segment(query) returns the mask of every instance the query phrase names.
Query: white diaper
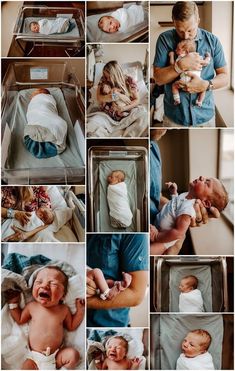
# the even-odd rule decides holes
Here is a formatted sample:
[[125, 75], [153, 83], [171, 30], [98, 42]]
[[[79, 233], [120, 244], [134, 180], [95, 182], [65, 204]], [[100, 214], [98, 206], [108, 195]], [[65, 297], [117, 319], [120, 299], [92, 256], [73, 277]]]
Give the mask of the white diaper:
[[59, 350], [58, 348], [53, 354], [48, 355], [48, 356], [42, 353], [30, 350], [29, 351], [27, 358], [33, 360], [36, 364], [39, 370], [55, 370], [56, 368], [56, 356]]

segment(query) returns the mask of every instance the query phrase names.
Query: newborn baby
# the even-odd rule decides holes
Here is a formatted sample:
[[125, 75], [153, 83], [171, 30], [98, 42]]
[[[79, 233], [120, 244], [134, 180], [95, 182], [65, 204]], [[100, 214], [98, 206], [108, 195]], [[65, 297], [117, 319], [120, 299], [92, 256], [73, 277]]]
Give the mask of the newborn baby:
[[29, 321], [29, 347], [27, 357], [21, 368], [30, 370], [35, 369], [47, 370], [54, 369], [75, 369], [79, 360], [79, 355], [78, 351], [71, 347], [65, 347], [63, 343], [64, 341], [64, 327], [69, 331], [75, 331], [83, 320], [84, 314], [84, 303], [81, 299], [76, 299], [76, 313], [72, 315], [69, 308], [62, 303], [67, 291], [68, 282], [68, 278], [62, 270], [55, 266], [46, 266], [37, 273], [32, 290], [33, 301], [29, 302], [22, 310], [19, 306], [20, 296], [16, 291], [6, 292], [8, 296], [7, 300], [12, 318], [21, 326]]
[[70, 18], [59, 17], [55, 19], [41, 19], [37, 22], [34, 21], [30, 23], [29, 27], [32, 32], [47, 35], [55, 34], [59, 34], [68, 32], [70, 25]]
[[[177, 62], [188, 54], [194, 52], [196, 52], [196, 43], [195, 41], [191, 39], [186, 39], [188, 40], [183, 40], [178, 43], [175, 53], [176, 51], [177, 58], [175, 62], [174, 57], [174, 53], [172, 50], [169, 54], [170, 60], [170, 64], [173, 65], [177, 64]], [[182, 72], [180, 75], [180, 79], [175, 81], [172, 85], [172, 91], [174, 100], [174, 104], [176, 105], [180, 104], [180, 93], [179, 95], [180, 83], [181, 81], [185, 83], [186, 83], [191, 81], [191, 77], [187, 76], [187, 72]], [[198, 97], [196, 101], [196, 105], [200, 107], [201, 107], [206, 94], [206, 92], [205, 91], [198, 93]], [[209, 64], [211, 59], [209, 53], [206, 53], [204, 61], [206, 63], [205, 66]], [[200, 78], [201, 76], [201, 71], [193, 70], [195, 71], [189, 71], [192, 72]]]
[[198, 288], [197, 290], [198, 284], [198, 278], [192, 275], [188, 275], [190, 276], [186, 276], [182, 279], [180, 283], [179, 288], [181, 292], [179, 298], [179, 312], [204, 312], [202, 294], [201, 296], [201, 292]]
[[61, 153], [66, 149], [67, 124], [58, 114], [56, 102], [54, 98], [47, 89], [39, 88], [32, 93], [30, 103], [29, 103], [26, 115], [27, 120], [27, 124], [24, 129], [24, 143], [29, 152], [38, 158], [49, 158]]
[[[123, 281], [115, 281], [111, 279], [106, 280], [104, 276], [102, 271], [98, 268], [90, 269], [91, 268], [87, 269], [87, 277], [93, 281], [94, 281], [96, 288], [95, 290], [94, 288], [94, 294], [99, 294], [100, 298], [103, 300], [109, 299], [110, 300], [112, 299], [131, 285], [132, 277], [129, 273], [122, 272], [123, 277]], [[87, 295], [89, 297], [94, 295], [92, 295]]]
[[215, 370], [212, 357], [208, 350], [211, 343], [211, 335], [207, 331], [202, 329], [197, 329], [199, 330], [194, 330], [189, 332], [185, 338], [182, 343], [182, 351], [183, 351], [177, 361], [176, 370]]
[[109, 175], [107, 179], [108, 183], [107, 194], [107, 200], [109, 208], [110, 222], [111, 226], [115, 228], [125, 228], [129, 227], [132, 223], [132, 219], [133, 215], [130, 208], [127, 189], [125, 181], [125, 173], [120, 170], [115, 170]]
[[126, 96], [125, 99], [125, 103], [121, 98], [121, 97], [116, 100], [115, 97], [115, 93], [120, 93], [121, 91], [120, 89], [116, 88], [112, 88], [110, 84], [106, 83], [104, 83], [100, 91], [102, 95], [107, 95], [112, 94], [115, 100], [113, 102], [107, 103], [103, 103], [101, 109], [105, 111], [108, 114], [115, 120], [117, 121], [124, 117], [128, 116], [130, 113], [130, 111], [122, 111], [125, 107], [131, 103], [131, 100], [127, 101]]
[[18, 228], [23, 231], [27, 232], [29, 231], [33, 231], [34, 229], [43, 225], [48, 225], [53, 223], [54, 219], [54, 214], [50, 208], [46, 207], [40, 207], [35, 211], [31, 212], [31, 214], [29, 222], [23, 226], [22, 225], [18, 220], [14, 219], [8, 219], [4, 221], [6, 222], [2, 225], [1, 232], [2, 240], [12, 235], [13, 233], [13, 226]]
[[130, 7], [117, 9], [116, 11], [112, 12], [110, 16], [103, 16], [99, 19], [98, 23], [98, 27], [104, 32], [109, 33], [114, 33], [118, 31], [123, 32], [125, 32], [130, 28], [144, 21], [144, 11], [142, 6], [140, 5], [131, 5]]
[[138, 370], [141, 360], [138, 358], [131, 359], [127, 357], [128, 347], [128, 343], [126, 339], [122, 336], [113, 336], [107, 340], [105, 347], [106, 347], [106, 356], [104, 360], [100, 358], [95, 360], [96, 368], [103, 370], [107, 369], [110, 370]]

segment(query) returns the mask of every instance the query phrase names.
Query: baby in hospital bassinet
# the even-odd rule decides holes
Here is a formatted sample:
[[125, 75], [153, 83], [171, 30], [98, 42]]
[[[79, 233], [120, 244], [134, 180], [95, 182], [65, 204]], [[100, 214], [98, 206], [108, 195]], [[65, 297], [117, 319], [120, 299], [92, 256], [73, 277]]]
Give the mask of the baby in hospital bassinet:
[[178, 195], [176, 183], [166, 183], [170, 192], [172, 197], [171, 201], [166, 203], [156, 217], [156, 227], [152, 225], [150, 227], [150, 239], [152, 244], [156, 243], [158, 244], [162, 244], [162, 254], [167, 249], [177, 243], [177, 241], [183, 239], [187, 230], [189, 227], [191, 222], [191, 218], [195, 218], [194, 202], [199, 199], [210, 214], [210, 208], [215, 207], [221, 212], [225, 208], [228, 202], [228, 195], [226, 190], [222, 183], [217, 178], [205, 178], [201, 175], [200, 177], [189, 183], [189, 191]]
[[112, 12], [110, 16], [103, 16], [99, 19], [98, 23], [98, 27], [103, 31], [107, 33], [113, 33], [118, 31], [121, 32], [125, 32], [130, 28], [144, 21], [144, 11], [142, 6], [140, 5], [131, 5], [130, 7], [126, 8], [120, 8], [113, 12]]
[[58, 114], [56, 103], [54, 98], [47, 89], [41, 89], [36, 89], [32, 95], [30, 103], [29, 103], [26, 115], [27, 120], [27, 124], [24, 129], [24, 143], [29, 152], [38, 158], [46, 158], [53, 157], [63, 152], [66, 147], [67, 125], [66, 121], [61, 118]]
[[109, 175], [107, 179], [108, 183], [107, 194], [107, 200], [109, 208], [110, 222], [112, 227], [117, 228], [126, 228], [130, 226], [132, 222], [133, 215], [130, 206], [128, 196], [127, 187], [125, 181], [125, 173], [121, 170], [115, 170]]
[[52, 224], [54, 220], [54, 214], [50, 208], [46, 207], [41, 207], [34, 211], [32, 212], [29, 219], [28, 223], [23, 226], [22, 225], [19, 221], [13, 218], [14, 219], [6, 219], [2, 225], [1, 226], [1, 239], [4, 240], [8, 237], [12, 235], [14, 230], [14, 227], [18, 228], [23, 231], [28, 232], [33, 231], [37, 228], [46, 225]]
[[201, 296], [201, 291], [197, 288], [198, 286], [198, 278], [192, 275], [190, 275], [182, 278], [180, 282], [179, 288], [181, 292], [179, 296], [179, 312], [204, 312], [202, 294]]
[[87, 268], [87, 277], [94, 282], [95, 286], [94, 288], [89, 282], [87, 284], [90, 290], [88, 291], [92, 291], [92, 295], [90, 292], [87, 296], [88, 297], [98, 294], [102, 300], [107, 300], [105, 299], [111, 300], [121, 292], [122, 292], [127, 289], [130, 285], [132, 280], [132, 276], [128, 273], [122, 272], [123, 277], [123, 281], [115, 281], [111, 279], [106, 280], [104, 276], [102, 271], [98, 268], [90, 269], [92, 268]]
[[39, 33], [45, 35], [59, 34], [69, 32], [74, 25], [72, 25], [69, 18], [61, 17], [59, 17], [55, 19], [49, 19], [45, 18], [41, 19], [36, 22], [36, 21], [31, 22], [29, 26], [30, 30], [35, 33]]
[[182, 349], [183, 353], [181, 353], [179, 358], [178, 358], [176, 366], [176, 370], [215, 370], [212, 357], [208, 350], [212, 339], [210, 334], [205, 330], [201, 329], [197, 329], [189, 332], [185, 338], [182, 343]]
[[19, 307], [20, 297], [19, 292], [11, 290], [6, 291], [6, 298], [8, 303], [11, 316], [20, 326], [30, 321], [29, 331], [28, 352], [25, 360], [22, 366], [23, 369], [39, 369], [43, 370], [56, 369], [74, 369], [78, 363], [79, 359], [79, 354], [77, 350], [71, 347], [67, 347], [63, 346], [64, 336], [64, 327], [69, 331], [74, 331], [81, 323], [83, 319], [85, 310], [84, 301], [80, 299], [76, 299], [76, 312], [72, 315], [68, 306], [62, 303], [67, 291], [68, 283], [68, 277], [58, 266], [48, 266], [39, 269], [34, 280], [32, 290], [32, 296], [34, 300], [30, 302], [22, 309]]

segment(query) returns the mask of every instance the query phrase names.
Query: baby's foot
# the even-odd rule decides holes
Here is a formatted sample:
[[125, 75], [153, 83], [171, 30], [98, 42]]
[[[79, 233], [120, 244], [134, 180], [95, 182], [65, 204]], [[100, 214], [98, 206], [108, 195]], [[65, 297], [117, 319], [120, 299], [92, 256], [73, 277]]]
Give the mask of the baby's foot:
[[115, 284], [112, 288], [111, 287], [106, 297], [106, 299], [110, 300], [112, 299], [119, 294], [120, 291], [118, 285]]
[[120, 288], [119, 286], [120, 291], [124, 291], [126, 288], [130, 286], [132, 280], [132, 276], [128, 273], [122, 272], [123, 278], [123, 280], [121, 282]]

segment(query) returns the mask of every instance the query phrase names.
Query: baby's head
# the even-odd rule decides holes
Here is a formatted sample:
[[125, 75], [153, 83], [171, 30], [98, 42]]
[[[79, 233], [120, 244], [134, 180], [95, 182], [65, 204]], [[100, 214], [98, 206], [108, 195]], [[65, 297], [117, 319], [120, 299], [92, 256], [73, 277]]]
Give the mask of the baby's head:
[[104, 32], [109, 33], [113, 33], [117, 32], [120, 26], [120, 25], [119, 21], [115, 18], [111, 16], [103, 16], [99, 19], [98, 23], [98, 27]]
[[36, 302], [40, 303], [43, 307], [52, 307], [57, 305], [61, 303], [63, 299], [66, 294], [68, 285], [68, 277], [59, 267], [55, 266], [47, 266], [40, 270], [35, 278], [32, 290], [32, 295]]
[[196, 50], [196, 44], [194, 40], [192, 39], [186, 39], [181, 41], [177, 44], [176, 51], [175, 51], [178, 56], [187, 54], [191, 52], [195, 52]]
[[41, 207], [36, 210], [36, 215], [42, 220], [44, 224], [48, 225], [53, 223], [54, 219], [54, 214], [51, 209], [50, 209], [46, 207]]
[[204, 353], [207, 351], [211, 343], [212, 339], [210, 334], [205, 330], [201, 329], [197, 329], [197, 330], [190, 331], [185, 338], [182, 343], [182, 350], [185, 356], [189, 358], [192, 358]]
[[101, 88], [101, 94], [103, 95], [107, 95], [111, 93], [112, 89], [111, 84], [107, 83], [104, 83]]
[[108, 176], [107, 180], [110, 185], [114, 185], [124, 181], [125, 179], [125, 173], [121, 170], [114, 170], [116, 171], [112, 171], [112, 173]]
[[50, 94], [49, 90], [44, 88], [40, 88], [36, 89], [33, 93], [32, 92], [31, 99], [35, 96], [39, 94]]
[[209, 210], [212, 206], [217, 208], [220, 212], [224, 210], [228, 202], [228, 194], [224, 186], [221, 181], [215, 178], [206, 178], [200, 175], [200, 177], [189, 183], [189, 193], [195, 198], [200, 199], [205, 207]]
[[40, 30], [39, 23], [34, 21], [32, 22], [31, 22], [29, 26], [31, 31], [35, 33], [39, 33]]
[[122, 360], [127, 356], [128, 348], [128, 344], [127, 340], [123, 339], [125, 338], [121, 336], [114, 336], [110, 338], [109, 338], [106, 343], [106, 352], [107, 358], [113, 361], [118, 362]]
[[192, 275], [188, 275], [190, 276], [185, 276], [185, 277], [181, 279], [180, 283], [179, 288], [182, 293], [186, 293], [191, 291], [197, 289], [198, 285], [198, 281], [197, 277], [196, 277]]

